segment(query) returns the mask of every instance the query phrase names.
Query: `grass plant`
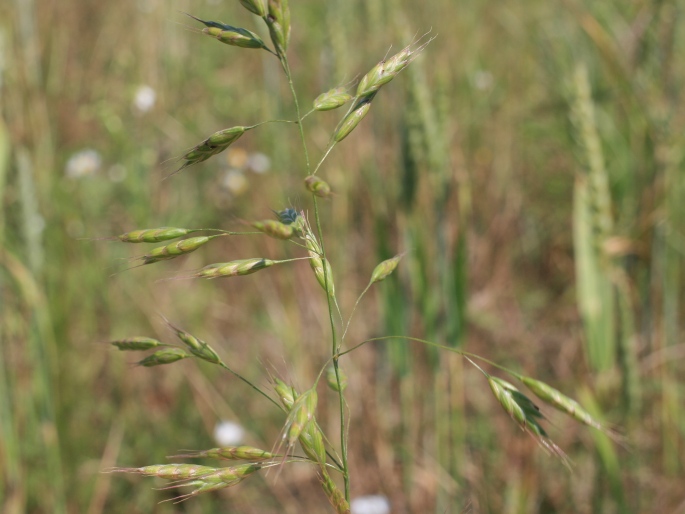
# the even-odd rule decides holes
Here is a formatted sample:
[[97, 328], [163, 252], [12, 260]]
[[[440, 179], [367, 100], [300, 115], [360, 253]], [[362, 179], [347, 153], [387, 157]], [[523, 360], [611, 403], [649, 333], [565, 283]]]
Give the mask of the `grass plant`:
[[[251, 222], [263, 235], [294, 244], [307, 252], [307, 256], [276, 261], [261, 257], [207, 265], [185, 277], [194, 278], [214, 278], [247, 275], [278, 263], [308, 260], [317, 282], [324, 291], [330, 334], [330, 357], [322, 362], [315, 381], [301, 393], [281, 379], [273, 379], [272, 388], [280, 400], [280, 405], [269, 392], [229, 367], [209, 344], [167, 322], [185, 347], [158, 349], [137, 363], [142, 367], [157, 367], [193, 357], [224, 368], [286, 414], [280, 438], [274, 443], [272, 452], [257, 448], [227, 447], [190, 453], [182, 456], [242, 460], [246, 463], [226, 468], [215, 468], [185, 464], [161, 464], [135, 468], [114, 468], [113, 471], [155, 476], [175, 481], [166, 489], [189, 487], [192, 491], [173, 498], [178, 503], [204, 493], [234, 486], [255, 472], [296, 463], [308, 463], [316, 467], [322, 490], [334, 510], [340, 514], [350, 514], [351, 476], [348, 447], [350, 438], [348, 404], [345, 394], [347, 379], [339, 360], [367, 343], [391, 339], [423, 343], [429, 348], [456, 352], [483, 373], [495, 398], [523, 430], [531, 434], [541, 447], [570, 466], [567, 456], [550, 438], [540, 423], [544, 418], [536, 405], [513, 385], [484, 371], [472, 358], [481, 360], [516, 375], [541, 399], [558, 410], [600, 431], [607, 430], [576, 402], [545, 383], [522, 376], [477, 355], [422, 339], [400, 335], [369, 339], [346, 350], [343, 345], [355, 310], [371, 287], [394, 273], [402, 258], [401, 254], [381, 262], [373, 269], [368, 284], [358, 296], [346, 322], [339, 305], [331, 264], [327, 257], [321, 220], [323, 208], [319, 199], [331, 198], [331, 186], [317, 174], [334, 148], [352, 134], [369, 112], [378, 93], [412, 63], [434, 38], [424, 35], [393, 55], [385, 57], [360, 78], [353, 95], [340, 85], [314, 98], [312, 112], [302, 115], [287, 52], [291, 29], [290, 9], [287, 0], [269, 0], [268, 5], [255, 0], [241, 4], [262, 20], [270, 32], [271, 48], [256, 34], [246, 29], [189, 16], [206, 26], [203, 32], [230, 46], [263, 50], [278, 58], [290, 89], [296, 117], [305, 165], [304, 185], [311, 194], [313, 217], [311, 225], [306, 211], [288, 208], [276, 213], [277, 219]], [[313, 112], [335, 110], [348, 103], [349, 107], [336, 126], [320, 159], [312, 166], [304, 130], [305, 118]], [[181, 157], [183, 164], [174, 174], [200, 163], [224, 151], [248, 130], [264, 123], [248, 127], [239, 126], [216, 132]], [[140, 258], [144, 265], [173, 259], [196, 251], [212, 240], [233, 233], [220, 229], [206, 229], [220, 234], [187, 238], [155, 248]], [[338, 425], [336, 444], [317, 423], [318, 384], [324, 373], [330, 387], [337, 396]], [[133, 230], [117, 237], [119, 241], [130, 243], [169, 241], [199, 230], [160, 227]], [[444, 164], [439, 146], [434, 143], [436, 126], [426, 102], [427, 88], [416, 78], [417, 105], [419, 112], [429, 113], [422, 120], [424, 130], [433, 130], [433, 137], [428, 139], [428, 162], [433, 166]], [[148, 350], [164, 344], [152, 338], [132, 337], [110, 343], [122, 351]], [[595, 181], [598, 201], [608, 197], [606, 178], [597, 162], [592, 161]], [[585, 99], [580, 108], [587, 108], [587, 84], [581, 80]], [[437, 322], [427, 311], [423, 317], [431, 324]], [[596, 146], [595, 132], [585, 139]], [[606, 200], [603, 204], [604, 221], [607, 216]], [[305, 456], [296, 455], [297, 445]], [[341, 485], [332, 477], [340, 475]], [[591, 125], [586, 124], [584, 130], [589, 133]]]
[[[82, 0], [12, 0], [0, 3], [0, 511], [16, 514], [64, 512], [70, 514], [235, 511], [256, 514], [332, 511], [328, 496], [344, 501], [338, 392], [345, 396], [350, 495], [385, 494], [395, 513], [456, 512], [590, 514], [595, 512], [679, 512], [684, 471], [685, 424], [683, 410], [685, 49], [681, 7], [672, 2], [566, 0], [556, 4], [540, 0], [504, 4], [495, 0], [291, 2], [292, 28], [286, 54], [297, 94], [311, 171], [308, 171], [293, 97], [281, 60], [256, 44], [255, 36], [275, 52], [258, 3], [190, 4], [186, 0], [90, 3]], [[338, 109], [318, 111], [354, 95], [361, 77], [431, 26], [436, 39], [396, 79], [380, 88], [363, 118], [312, 174], [352, 99]], [[213, 469], [277, 462], [246, 476], [237, 486], [195, 496], [179, 505], [164, 501], [189, 493], [193, 488], [151, 489], [174, 481], [137, 473], [100, 473], [121, 466], [139, 469], [153, 463], [203, 465]], [[472, 352], [505, 366], [514, 375], [468, 355], [492, 377], [509, 382], [539, 407], [544, 418], [534, 418], [574, 464], [569, 474], [559, 459], [548, 458], [493, 395], [487, 378], [454, 350]], [[97, 241], [138, 227], [218, 227], [234, 234], [216, 237], [198, 249], [122, 273], [154, 248], [226, 233], [202, 230], [141, 244]], [[310, 391], [320, 372], [314, 425], [310, 420], [290, 456], [275, 453], [295, 394]], [[240, 454], [244, 445], [276, 456], [271, 461], [219, 460], [213, 433], [219, 420], [240, 420], [245, 439], [220, 455]], [[533, 376], [554, 389], [537, 388], [551, 398], [571, 392], [586, 413], [606, 428], [620, 427], [619, 443], [603, 432], [563, 421], [581, 412], [567, 401], [554, 408], [517, 378]], [[326, 258], [271, 211], [303, 210], [319, 244], [312, 192], [317, 196]], [[194, 276], [209, 264], [301, 260], [281, 263], [248, 274], [202, 281]], [[340, 358], [337, 378], [327, 295], [309, 265], [313, 261], [325, 283], [329, 264], [336, 295], [331, 297], [335, 329], [344, 351], [369, 338], [399, 336], [365, 344]], [[209, 347], [235, 375], [191, 351], [159, 314]], [[359, 293], [367, 286], [377, 264], [406, 251], [393, 274], [368, 288], [345, 332]], [[160, 349], [190, 356], [152, 368], [134, 365]], [[597, 297], [604, 304], [594, 323], [588, 316]], [[225, 147], [232, 133], [219, 130], [251, 127]], [[209, 452], [196, 460], [167, 456]], [[188, 12], [220, 26], [208, 26], [183, 14]], [[446, 347], [399, 338], [403, 334]], [[604, 186], [589, 175], [600, 169]]]

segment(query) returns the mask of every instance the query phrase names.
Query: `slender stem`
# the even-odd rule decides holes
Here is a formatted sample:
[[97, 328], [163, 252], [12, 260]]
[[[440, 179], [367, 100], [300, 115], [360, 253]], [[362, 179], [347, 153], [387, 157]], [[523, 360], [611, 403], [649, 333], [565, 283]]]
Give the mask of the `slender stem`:
[[341, 344], [344, 340], [350, 325], [353, 316], [355, 312], [358, 305], [363, 297], [372, 285], [372, 282], [369, 283], [357, 299], [355, 303], [349, 318], [348, 319], [344, 332], [341, 338]]
[[345, 403], [339, 368], [338, 357], [340, 347], [336, 335], [336, 329], [333, 314], [333, 307], [331, 301], [331, 295], [327, 293], [329, 289], [328, 282], [333, 278], [328, 276], [328, 267], [325, 263], [327, 261], [322, 233], [317, 196], [313, 194], [315, 218], [318, 236], [322, 254], [324, 275], [324, 287], [326, 294], [331, 329], [332, 349], [332, 357], [337, 386], [339, 402], [340, 428], [340, 439], [342, 463], [342, 472], [344, 481], [345, 497], [348, 502], [350, 501], [350, 491], [347, 444], [347, 440], [345, 426]]
[[385, 336], [367, 339], [349, 349], [339, 353], [337, 357], [343, 356], [370, 342], [381, 341], [393, 339], [402, 339], [415, 342], [419, 342], [431, 346], [455, 353], [466, 357], [470, 357], [487, 363], [517, 378], [523, 377], [523, 375], [497, 363], [481, 356], [470, 352], [443, 345], [422, 339], [408, 336], [394, 335], [396, 336]]
[[334, 140], [329, 146], [315, 168], [313, 174], [316, 174], [318, 170], [326, 158], [332, 150], [336, 143]]
[[272, 403], [278, 408], [283, 411], [286, 410], [282, 406], [260, 388], [253, 383], [249, 380], [238, 373], [231, 368], [222, 361], [220, 361], [219, 365], [231, 373], [236, 377], [245, 383]]
[[296, 108], [299, 130], [301, 139], [306, 162], [307, 175], [309, 175], [310, 167], [309, 155], [306, 143], [300, 110], [299, 103], [295, 90], [287, 58], [285, 54], [280, 55], [280, 61], [286, 75]]
[[245, 130], [250, 130], [268, 123], [291, 123], [298, 124], [299, 122], [300, 121], [292, 120], [286, 120], [279, 119], [275, 120], [270, 120], [264, 121], [248, 127], [245, 127]]
[[[340, 421], [342, 464], [342, 471], [345, 487], [345, 498], [349, 503], [350, 497], [349, 472], [347, 458], [347, 441], [345, 429], [344, 404], [344, 398], [342, 390], [337, 356], [339, 349], [336, 335], [336, 331], [330, 295], [328, 293], [328, 282], [333, 278], [328, 276], [327, 267], [324, 263], [324, 288], [326, 292], [332, 339], [332, 351], [334, 367], [338, 389], [340, 412]], [[289, 66], [286, 55], [283, 52], [279, 57], [288, 81], [296, 108], [299, 130], [306, 161], [306, 174], [310, 174], [310, 164], [297, 95], [295, 91]], [[326, 263], [325, 251], [323, 242], [317, 198], [313, 193], [314, 207], [318, 234], [322, 252], [322, 258]], [[326, 154], [330, 153], [330, 148]]]

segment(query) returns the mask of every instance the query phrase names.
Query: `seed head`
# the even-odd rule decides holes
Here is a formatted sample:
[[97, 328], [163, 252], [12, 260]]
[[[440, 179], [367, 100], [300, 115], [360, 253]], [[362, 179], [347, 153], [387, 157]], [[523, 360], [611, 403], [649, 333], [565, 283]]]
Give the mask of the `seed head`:
[[268, 15], [265, 21], [267, 23], [273, 43], [283, 51], [287, 50], [290, 38], [290, 13], [288, 0], [267, 0], [268, 6]]
[[317, 395], [316, 390], [312, 388], [301, 395], [296, 399], [288, 415], [284, 436], [287, 440], [288, 447], [292, 447], [301, 435], [303, 431], [312, 420], [315, 413], [317, 402]]
[[179, 348], [168, 348], [166, 349], [158, 350], [137, 363], [138, 366], [150, 367], [169, 364], [192, 356]]
[[186, 239], [161, 247], [154, 248], [150, 253], [142, 257], [143, 260], [143, 264], [150, 264], [165, 260], [169, 260], [179, 256], [191, 253], [211, 240], [219, 236], [199, 236]]
[[369, 71], [361, 80], [357, 89], [356, 97], [362, 97], [377, 92], [381, 87], [389, 82], [399, 73], [410, 64], [432, 39], [412, 50], [412, 44], [406, 47], [396, 54], [389, 58], [380, 62]]
[[344, 118], [339, 128], [333, 136], [334, 141], [339, 142], [346, 138], [356, 127], [366, 115], [370, 108], [373, 97], [376, 93], [373, 93], [368, 96], [361, 98], [350, 113]]
[[294, 402], [297, 395], [292, 386], [289, 386], [281, 380], [277, 378], [274, 378], [274, 389], [278, 396], [281, 402], [288, 411], [292, 408]]
[[212, 278], [239, 276], [251, 274], [270, 266], [276, 264], [276, 261], [262, 258], [251, 258], [222, 263], [217, 263], [206, 266], [194, 275], [198, 278]]
[[169, 486], [163, 489], [169, 489], [186, 486], [196, 488], [192, 492], [175, 498], [179, 502], [206, 492], [213, 491], [236, 485], [253, 473], [263, 468], [263, 465], [249, 463], [227, 468], [219, 468], [214, 473]]
[[183, 228], [167, 227], [159, 227], [161, 228], [147, 229], [139, 229], [116, 236], [123, 242], [133, 243], [150, 242], [159, 242], [179, 238], [191, 232], [191, 230]]
[[379, 282], [383, 280], [392, 273], [397, 267], [404, 254], [399, 254], [392, 258], [379, 263], [373, 271], [370, 282], [373, 283]]
[[338, 87], [321, 94], [314, 101], [313, 106], [316, 111], [326, 111], [335, 109], [340, 107], [352, 99], [351, 95], [347, 93], [343, 87]]
[[327, 259], [323, 259], [313, 252], [309, 252], [310, 257], [309, 262], [315, 274], [316, 278], [320, 285], [331, 297], [335, 296], [335, 288], [332, 273], [331, 265]]
[[220, 41], [229, 45], [245, 48], [266, 48], [265, 44], [258, 35], [246, 29], [232, 26], [217, 22], [203, 20], [189, 14], [187, 15], [203, 24], [207, 27], [202, 32], [216, 38]]
[[153, 338], [139, 336], [138, 336], [112, 341], [108, 343], [122, 351], [143, 351], [162, 346], [167, 346], [163, 343]]
[[576, 401], [564, 395], [556, 389], [542, 382], [526, 376], [522, 376], [518, 378], [540, 399], [546, 403], [567, 414], [578, 421], [586, 425], [593, 427], [606, 433], [610, 436], [616, 438], [619, 436], [599, 422]]
[[138, 473], [147, 476], [154, 476], [169, 480], [175, 480], [193, 478], [209, 475], [219, 470], [211, 467], [192, 464], [163, 464], [161, 465], [152, 465], [139, 468], [119, 468], [115, 470], [121, 472]]
[[486, 375], [492, 391], [500, 404], [519, 425], [525, 431], [532, 435], [535, 440], [545, 449], [556, 456], [560, 458], [565, 465], [569, 467], [569, 462], [568, 458], [565, 454], [548, 436], [544, 428], [540, 425], [538, 419], [544, 419], [537, 406], [527, 397], [518, 391], [518, 389], [510, 383], [499, 378]]
[[216, 132], [206, 139], [204, 143], [209, 147], [222, 147], [222, 150], [237, 140], [246, 132], [247, 128], [243, 126], [236, 126]]
[[322, 433], [316, 422], [314, 417], [302, 432], [299, 438], [300, 444], [307, 457], [321, 464], [326, 463], [326, 451]]
[[304, 181], [307, 189], [314, 194], [319, 197], [323, 198], [327, 198], [331, 196], [331, 190], [329, 184], [321, 179], [314, 175], [309, 175]]
[[340, 387], [338, 387], [338, 383], [335, 371], [335, 367], [332, 365], [327, 368], [326, 375], [326, 380], [329, 387], [334, 391], [338, 392], [346, 390], [348, 380], [347, 376], [340, 366], [338, 369], [338, 373], [340, 380]]
[[216, 448], [208, 450], [193, 452], [174, 456], [174, 458], [209, 458], [225, 460], [237, 460], [260, 461], [274, 459], [275, 455], [267, 451], [258, 448], [242, 445], [244, 446], [232, 447]]
[[199, 144], [183, 155], [180, 159], [184, 161], [183, 165], [177, 170], [172, 175], [184, 169], [185, 168], [204, 161], [222, 152], [243, 135], [250, 128], [243, 126], [237, 126], [219, 131], [213, 134]]
[[216, 364], [220, 364], [221, 360], [217, 353], [205, 342], [185, 331], [172, 325], [167, 319], [167, 324], [174, 330], [178, 338], [187, 346], [189, 351], [195, 356], [206, 361]]
[[251, 225], [258, 230], [274, 238], [285, 240], [290, 239], [294, 233], [293, 225], [289, 225], [273, 220], [264, 220], [262, 221], [253, 222]]
[[263, 0], [239, 0], [242, 5], [248, 10], [253, 13], [263, 18], [266, 14], [266, 11]]
[[321, 480], [323, 489], [330, 502], [334, 508], [337, 514], [350, 514], [350, 507], [342, 492], [328, 474], [327, 472], [321, 472]]

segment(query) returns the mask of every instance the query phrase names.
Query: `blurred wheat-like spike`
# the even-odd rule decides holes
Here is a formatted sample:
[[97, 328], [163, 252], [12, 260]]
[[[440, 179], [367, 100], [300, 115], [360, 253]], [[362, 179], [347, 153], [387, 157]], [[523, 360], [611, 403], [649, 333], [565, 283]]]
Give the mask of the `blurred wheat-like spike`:
[[[593, 244], [601, 257], [603, 244], [613, 233], [612, 209], [608, 175], [606, 169], [601, 140], [597, 128], [594, 103], [592, 99], [591, 87], [586, 66], [580, 63], [576, 68], [574, 74], [574, 86], [575, 100], [573, 105], [572, 118], [578, 132], [579, 140], [584, 153], [588, 186], [588, 201], [592, 211]], [[600, 263], [604, 266], [604, 258]]]
[[595, 120], [595, 112], [587, 70], [582, 63], [576, 67], [573, 82], [573, 98], [570, 116], [576, 129], [585, 164], [585, 170], [577, 176], [574, 192], [574, 204], [573, 223], [579, 309], [584, 323], [587, 356], [591, 366], [597, 371], [607, 370], [616, 363], [615, 294], [612, 282], [610, 265], [603, 250], [605, 241], [612, 235], [613, 226], [608, 178], [605, 166], [601, 143]]

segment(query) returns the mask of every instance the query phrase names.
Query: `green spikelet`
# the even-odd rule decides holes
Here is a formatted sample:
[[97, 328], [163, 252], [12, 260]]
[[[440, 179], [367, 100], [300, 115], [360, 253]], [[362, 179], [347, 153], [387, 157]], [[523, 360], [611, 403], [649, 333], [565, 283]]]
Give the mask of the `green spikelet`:
[[403, 253], [392, 258], [379, 263], [373, 271], [370, 282], [371, 284], [382, 281], [394, 272], [403, 256]]
[[239, 0], [241, 4], [248, 10], [253, 13], [263, 18], [266, 14], [266, 11], [263, 0]]
[[350, 113], [343, 119], [340, 126], [334, 135], [333, 138], [335, 142], [339, 142], [346, 138], [357, 126], [368, 113], [371, 106], [371, 102], [375, 93], [372, 93], [370, 96], [361, 98]]
[[284, 240], [290, 239], [294, 234], [294, 229], [292, 225], [287, 225], [275, 220], [265, 220], [261, 221], [251, 222], [251, 226], [273, 238]]
[[138, 362], [137, 365], [147, 367], [169, 364], [192, 356], [183, 350], [178, 348], [170, 348], [159, 350]]
[[153, 338], [139, 336], [138, 336], [112, 341], [108, 343], [122, 351], [143, 351], [162, 346], [167, 346], [163, 343]]
[[310, 175], [304, 179], [307, 190], [311, 192], [315, 195], [322, 198], [327, 198], [331, 196], [331, 189], [328, 183], [318, 177], [314, 175]]
[[134, 243], [139, 243], [143, 242], [147, 243], [164, 241], [178, 238], [193, 232], [192, 230], [183, 228], [167, 227], [159, 227], [161, 228], [147, 229], [140, 229], [125, 233], [116, 237], [123, 242]]
[[336, 109], [340, 107], [352, 99], [351, 95], [347, 93], [343, 87], [338, 87], [321, 94], [313, 101], [313, 108], [318, 111], [326, 111]]

